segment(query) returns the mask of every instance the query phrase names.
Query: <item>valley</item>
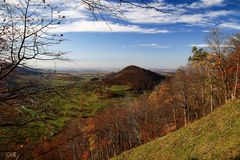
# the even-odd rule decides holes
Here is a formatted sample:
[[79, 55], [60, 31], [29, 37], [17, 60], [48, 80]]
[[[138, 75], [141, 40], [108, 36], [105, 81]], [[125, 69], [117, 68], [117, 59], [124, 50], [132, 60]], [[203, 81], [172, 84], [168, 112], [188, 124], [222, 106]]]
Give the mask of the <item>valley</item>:
[[[90, 73], [78, 74], [56, 73], [41, 73], [37, 74], [20, 68], [20, 72], [16, 71], [15, 78], [8, 82], [16, 88], [23, 86], [28, 86], [30, 82], [34, 84], [29, 93], [32, 94], [15, 106], [11, 107], [6, 104], [6, 108], [10, 108], [8, 112], [2, 111], [0, 112], [6, 112], [8, 119], [1, 117], [0, 132], [1, 133], [0, 140], [0, 144], [8, 144], [0, 149], [2, 152], [8, 148], [14, 150], [27, 142], [34, 146], [34, 144], [43, 143], [42, 141], [49, 141], [49, 143], [53, 143], [61, 137], [65, 137], [64, 130], [70, 126], [78, 126], [77, 122], [81, 121], [80, 125], [82, 129], [86, 120], [94, 116], [103, 110], [116, 106], [124, 106], [140, 97], [149, 94], [149, 90], [137, 90], [130, 86], [133, 82], [127, 79], [126, 81], [122, 83], [115, 82], [107, 83], [104, 77], [109, 77], [109, 75], [105, 73]], [[132, 69], [132, 74], [138, 74], [139, 69], [142, 73], [141, 69], [136, 67], [138, 70]], [[121, 75], [125, 75], [125, 70], [121, 71]], [[37, 91], [36, 95], [31, 93], [35, 90]], [[24, 97], [19, 97], [20, 101]], [[72, 133], [75, 134], [79, 134], [79, 130], [78, 133]], [[147, 73], [146, 75], [143, 77], [147, 77]], [[16, 98], [15, 101], [19, 101]], [[2, 107], [1, 109], [6, 109]]]

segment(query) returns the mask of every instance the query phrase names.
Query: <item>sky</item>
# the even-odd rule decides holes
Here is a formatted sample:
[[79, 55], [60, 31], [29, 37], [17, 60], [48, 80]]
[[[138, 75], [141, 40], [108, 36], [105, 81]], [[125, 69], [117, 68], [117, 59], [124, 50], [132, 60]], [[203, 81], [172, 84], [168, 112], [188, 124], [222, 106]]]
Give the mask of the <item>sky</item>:
[[[98, 69], [115, 68], [121, 68], [130, 65], [136, 65], [147, 68], [171, 69], [175, 69], [180, 66], [184, 66], [187, 62], [187, 60], [191, 53], [192, 46], [202, 47], [206, 47], [204, 40], [209, 31], [217, 27], [224, 31], [228, 35], [240, 32], [240, 0], [169, 0], [145, 1], [154, 8], [140, 7], [135, 7], [127, 3], [120, 4], [115, 0], [108, 1], [102, 0], [101, 3], [111, 9], [111, 16], [108, 10], [102, 10], [100, 14], [93, 15], [86, 6], [81, 3], [81, 0], [51, 0], [52, 3], [61, 2], [61, 14], [65, 16], [66, 20], [52, 32], [63, 33], [65, 41], [59, 47], [61, 50], [68, 51], [67, 56], [70, 61], [60, 62], [56, 62], [57, 68], [71, 68], [75, 69], [86, 68]], [[39, 67], [55, 67], [52, 62], [39, 62], [35, 64]], [[101, 19], [101, 14], [105, 18]], [[135, 4], [139, 3], [131, 1]]]

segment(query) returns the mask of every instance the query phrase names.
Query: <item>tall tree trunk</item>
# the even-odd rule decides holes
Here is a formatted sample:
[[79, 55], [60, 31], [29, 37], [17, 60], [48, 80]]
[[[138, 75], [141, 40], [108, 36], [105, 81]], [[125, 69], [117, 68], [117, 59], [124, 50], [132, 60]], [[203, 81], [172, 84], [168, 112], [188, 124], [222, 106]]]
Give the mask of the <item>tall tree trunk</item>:
[[235, 81], [234, 90], [232, 99], [236, 99], [237, 88], [239, 76], [238, 77], [239, 67], [239, 63], [237, 63], [236, 66]]
[[210, 87], [210, 113], [213, 112], [214, 108], [213, 107], [213, 95], [214, 91], [213, 88], [214, 90], [213, 79], [211, 73], [211, 67], [209, 64], [207, 67], [207, 74]]
[[[201, 87], [202, 85], [201, 94], [201, 100], [202, 98], [201, 103], [203, 104], [201, 104], [203, 108], [203, 116], [207, 115], [206, 114], [206, 110], [205, 107], [206, 109], [205, 95], [204, 86], [205, 88], [204, 82], [202, 82]], [[202, 79], [202, 81], [203, 81], [203, 80]]]
[[227, 103], [228, 99], [228, 95], [227, 82], [227, 78], [224, 65], [224, 61], [223, 58], [222, 58], [220, 53], [216, 53], [218, 54], [218, 62], [220, 65], [219, 64], [219, 68], [221, 75], [221, 79], [223, 87], [224, 93], [224, 102]]
[[173, 114], [175, 126], [175, 129], [178, 129], [178, 123], [176, 117], [176, 112], [174, 107], [173, 110]]
[[185, 105], [183, 109], [184, 113], [184, 127], [188, 126], [187, 125], [187, 118], [188, 120], [187, 115], [188, 117], [187, 112], [187, 107]]
[[213, 84], [211, 82], [210, 87], [210, 112], [213, 112], [214, 108], [213, 107]]
[[224, 72], [224, 69], [222, 69], [221, 73], [222, 71], [222, 75], [223, 84], [224, 92], [224, 100], [226, 104], [228, 100], [227, 84], [226, 76]]

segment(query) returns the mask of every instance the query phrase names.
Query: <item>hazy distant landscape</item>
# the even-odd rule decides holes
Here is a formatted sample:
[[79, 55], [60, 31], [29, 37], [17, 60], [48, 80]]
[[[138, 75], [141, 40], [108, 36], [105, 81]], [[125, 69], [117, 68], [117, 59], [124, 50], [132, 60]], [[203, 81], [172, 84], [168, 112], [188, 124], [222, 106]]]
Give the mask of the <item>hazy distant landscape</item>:
[[240, 1], [222, 0], [213, 0], [175, 1], [171, 0], [149, 1], [140, 1], [74, 0], [70, 1], [54, 0], [2, 0], [0, 6], [0, 160], [151, 160], [236, 160], [240, 159], [240, 28], [239, 13]]

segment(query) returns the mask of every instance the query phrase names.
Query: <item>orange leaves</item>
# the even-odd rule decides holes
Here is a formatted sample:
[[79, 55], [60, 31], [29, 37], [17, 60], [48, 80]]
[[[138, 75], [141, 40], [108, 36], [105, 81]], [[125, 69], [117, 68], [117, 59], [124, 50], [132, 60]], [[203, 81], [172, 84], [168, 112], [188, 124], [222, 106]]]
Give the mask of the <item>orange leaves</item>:
[[90, 148], [89, 146], [89, 148], [90, 150], [94, 150], [96, 147], [97, 146], [96, 141], [96, 135], [95, 134], [91, 134], [88, 139], [89, 143]]
[[82, 160], [88, 160], [90, 156], [90, 151], [86, 150], [87, 151], [83, 151], [82, 158]]
[[171, 98], [171, 96], [169, 96], [169, 93], [170, 87], [168, 82], [167, 82], [160, 84], [150, 95], [149, 97], [150, 101], [154, 102], [152, 103], [157, 103], [155, 102], [159, 103], [159, 101], [163, 101], [163, 98], [166, 103], [167, 103], [171, 100], [168, 98]]

